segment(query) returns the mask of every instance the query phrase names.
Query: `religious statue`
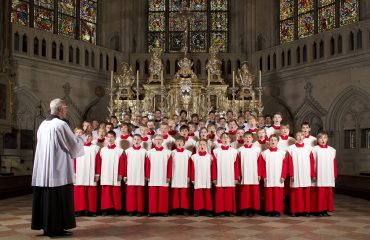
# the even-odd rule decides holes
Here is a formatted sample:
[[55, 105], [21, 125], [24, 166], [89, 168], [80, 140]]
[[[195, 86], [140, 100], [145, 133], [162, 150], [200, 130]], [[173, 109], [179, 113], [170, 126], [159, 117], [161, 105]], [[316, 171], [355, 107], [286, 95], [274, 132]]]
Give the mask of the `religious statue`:
[[122, 62], [122, 63], [117, 74], [114, 76], [115, 82], [119, 89], [125, 91], [121, 96], [126, 97], [130, 99], [134, 96], [134, 91], [133, 93], [132, 86], [134, 85], [135, 81], [135, 76], [132, 68], [128, 63]]
[[162, 49], [160, 48], [156, 48], [154, 49], [153, 50], [153, 54], [151, 58], [151, 61], [149, 65], [149, 76], [148, 83], [157, 82], [162, 82], [163, 80], [163, 65], [162, 61], [160, 57], [162, 52]]
[[243, 62], [241, 67], [242, 68], [238, 69], [238, 75], [236, 79], [237, 83], [242, 87], [247, 87], [247, 88], [252, 86], [253, 79], [253, 75], [250, 72], [248, 68], [247, 62]]
[[210, 56], [207, 63], [206, 68], [208, 72], [209, 81], [212, 82], [223, 84], [224, 84], [223, 78], [222, 77], [222, 72], [221, 67], [222, 63], [220, 59], [219, 60], [217, 56], [218, 52], [218, 48], [214, 46], [212, 46], [209, 51], [210, 51]]

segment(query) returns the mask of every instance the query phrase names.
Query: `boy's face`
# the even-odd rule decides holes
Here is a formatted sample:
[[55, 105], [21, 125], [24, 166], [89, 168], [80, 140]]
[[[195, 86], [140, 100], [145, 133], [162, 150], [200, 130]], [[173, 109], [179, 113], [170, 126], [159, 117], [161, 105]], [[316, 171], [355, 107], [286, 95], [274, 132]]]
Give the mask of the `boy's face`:
[[161, 112], [159, 111], [155, 111], [155, 117], [156, 119], [160, 119], [161, 117]]
[[128, 127], [124, 125], [122, 125], [120, 129], [122, 134], [126, 134], [124, 135], [128, 134]]
[[198, 116], [193, 116], [192, 118], [192, 122], [197, 123], [198, 123]]
[[177, 115], [174, 115], [173, 117], [173, 121], [174, 120], [176, 124], [178, 123], [179, 119]]
[[272, 121], [271, 118], [272, 117], [266, 117], [265, 119], [265, 123], [269, 125], [270, 125]]
[[147, 117], [143, 117], [141, 123], [143, 125], [147, 125], [147, 124], [149, 120]]
[[136, 136], [135, 135], [133, 139], [133, 143], [136, 147], [140, 146], [141, 142], [142, 142], [141, 137]]
[[148, 128], [152, 130], [156, 129], [155, 128], [154, 122], [151, 121], [147, 123]]
[[184, 138], [188, 137], [189, 131], [188, 129], [182, 129], [180, 132], [181, 136], [186, 137]]
[[221, 139], [223, 145], [228, 146], [230, 143], [230, 137], [227, 135], [223, 135]]
[[160, 128], [161, 134], [164, 135], [168, 134], [169, 129], [167, 125], [161, 125]]
[[111, 118], [111, 122], [115, 127], [118, 123], [118, 120], [115, 118]]
[[190, 133], [194, 133], [195, 131], [195, 125], [191, 124], [189, 124], [189, 131]]
[[246, 135], [244, 138], [245, 143], [249, 145], [253, 143], [253, 136], [251, 135]]
[[302, 144], [305, 138], [305, 135], [301, 133], [297, 133], [296, 135], [296, 139], [297, 143]]
[[248, 120], [248, 124], [250, 128], [254, 128], [256, 126], [256, 122], [257, 123], [255, 118], [251, 118]]
[[156, 147], [161, 147], [163, 142], [163, 137], [161, 136], [156, 136], [153, 141]]
[[225, 127], [226, 123], [226, 120], [222, 118], [222, 119], [219, 120], [219, 124], [221, 127]]
[[258, 139], [263, 139], [261, 140], [265, 139], [266, 133], [264, 130], [261, 130], [257, 132]]
[[303, 125], [301, 130], [307, 135], [309, 135], [311, 130], [312, 129], [308, 126], [310, 125]]
[[108, 134], [107, 137], [108, 143], [112, 145], [113, 144], [115, 143], [115, 136], [112, 134]]
[[215, 121], [215, 115], [216, 114], [212, 113], [210, 114], [209, 115], [209, 120], [213, 122]]
[[323, 135], [317, 140], [319, 145], [327, 145], [328, 140], [328, 136], [327, 135]]
[[93, 120], [95, 121], [92, 121], [92, 125], [93, 129], [97, 129], [99, 126], [99, 122], [97, 120]]
[[213, 126], [209, 126], [208, 129], [208, 133], [210, 134], [214, 134], [216, 131], [215, 126], [211, 125]]
[[105, 137], [106, 133], [103, 129], [100, 129], [98, 132], [98, 134], [100, 138]]
[[173, 119], [169, 119], [168, 121], [169, 129], [174, 130], [176, 126], [176, 124], [174, 120]]
[[217, 130], [216, 135], [217, 133], [218, 138], [219, 137], [226, 131], [223, 129], [221, 130]]
[[204, 141], [200, 141], [198, 147], [198, 151], [204, 152], [207, 151], [207, 143]]
[[244, 116], [243, 118], [242, 116], [238, 118], [238, 123], [240, 126], [244, 125], [245, 119], [244, 121]]
[[241, 140], [242, 138], [243, 140], [244, 130], [239, 129], [238, 131], [237, 129], [236, 138]]
[[280, 125], [280, 123], [282, 120], [282, 119], [281, 115], [277, 114], [275, 114], [273, 118], [274, 125]]
[[202, 129], [200, 132], [200, 137], [203, 139], [207, 139], [208, 137], [208, 133], [206, 129]]
[[235, 121], [232, 121], [228, 124], [230, 129], [232, 130], [236, 130], [237, 128], [237, 123], [236, 125]]
[[271, 137], [269, 143], [271, 148], [273, 148], [277, 147], [278, 143], [278, 139], [276, 137], [272, 137], [272, 139]]
[[290, 132], [290, 129], [286, 127], [282, 127], [280, 130], [282, 135], [284, 136], [288, 136]]
[[106, 132], [108, 132], [112, 130], [113, 130], [113, 126], [111, 125], [106, 125], [105, 129], [106, 127]]
[[146, 127], [142, 127], [144, 126], [140, 127], [140, 132], [141, 136], [146, 137], [148, 132], [148, 128]]
[[75, 135], [78, 136], [82, 136], [83, 134], [83, 130], [79, 129], [75, 131]]
[[265, 124], [265, 120], [264, 117], [259, 117], [258, 120], [258, 124], [262, 126]]
[[199, 126], [198, 130], [199, 129], [205, 127], [205, 122], [204, 121], [200, 121], [198, 124], [198, 128]]
[[183, 140], [181, 140], [177, 139], [176, 142], [176, 147], [179, 148], [183, 148], [184, 147], [184, 143]]
[[91, 143], [91, 142], [93, 139], [92, 135], [87, 135], [86, 138], [86, 143]]
[[231, 119], [233, 117], [233, 113], [231, 112], [227, 112], [226, 116], [227, 116], [228, 119]]
[[250, 111], [246, 111], [244, 114], [245, 119], [248, 119], [251, 114], [251, 112]]

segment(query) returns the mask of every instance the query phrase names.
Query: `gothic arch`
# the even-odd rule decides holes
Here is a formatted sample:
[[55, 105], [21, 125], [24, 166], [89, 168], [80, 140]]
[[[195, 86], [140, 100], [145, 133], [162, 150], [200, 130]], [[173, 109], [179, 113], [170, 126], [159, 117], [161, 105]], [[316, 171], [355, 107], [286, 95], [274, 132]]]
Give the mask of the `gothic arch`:
[[108, 103], [105, 98], [96, 98], [90, 102], [85, 109], [82, 115], [82, 119], [92, 121], [90, 120], [96, 119], [100, 121], [105, 121], [108, 115], [108, 113], [107, 109]]
[[357, 110], [357, 112], [362, 111], [361, 109], [355, 109], [360, 107], [358, 103], [362, 103], [369, 112], [370, 110], [370, 94], [364, 90], [358, 87], [350, 86], [343, 90], [334, 100], [331, 105], [329, 109], [329, 114], [326, 123], [326, 129], [339, 130], [341, 126], [341, 120], [344, 114], [350, 111]]
[[264, 114], [268, 114], [272, 115], [276, 112], [281, 112], [283, 115], [283, 122], [285, 123], [289, 123], [292, 130], [295, 129], [295, 123], [293, 114], [291, 110], [286, 103], [282, 100], [276, 97], [267, 96], [264, 98], [264, 102], [263, 104], [265, 108], [264, 109]]

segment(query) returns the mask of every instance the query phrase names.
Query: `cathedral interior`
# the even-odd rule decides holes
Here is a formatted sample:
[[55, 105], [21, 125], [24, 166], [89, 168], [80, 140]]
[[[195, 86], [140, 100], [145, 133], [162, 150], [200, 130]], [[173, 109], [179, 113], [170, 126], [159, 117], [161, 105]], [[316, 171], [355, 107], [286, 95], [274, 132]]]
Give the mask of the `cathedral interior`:
[[192, 0], [188, 2], [176, 0], [9, 0], [0, 2], [0, 173], [3, 186], [7, 184], [18, 184], [14, 189], [29, 191], [28, 182], [31, 174], [38, 126], [49, 114], [48, 104], [54, 97], [60, 97], [68, 102], [70, 127], [80, 126], [83, 120], [106, 120], [109, 115], [116, 114], [150, 112], [157, 108], [169, 115], [177, 113], [182, 109], [198, 113], [204, 118], [210, 110], [224, 112], [230, 109], [237, 112], [249, 110], [258, 115], [272, 114], [277, 111], [283, 113], [284, 120], [292, 125], [295, 130], [305, 121], [311, 122], [313, 134], [325, 129], [329, 134], [330, 144], [337, 149], [338, 172], [342, 177], [342, 191], [351, 192], [356, 185], [362, 195], [369, 193], [367, 177], [370, 173], [370, 0]]

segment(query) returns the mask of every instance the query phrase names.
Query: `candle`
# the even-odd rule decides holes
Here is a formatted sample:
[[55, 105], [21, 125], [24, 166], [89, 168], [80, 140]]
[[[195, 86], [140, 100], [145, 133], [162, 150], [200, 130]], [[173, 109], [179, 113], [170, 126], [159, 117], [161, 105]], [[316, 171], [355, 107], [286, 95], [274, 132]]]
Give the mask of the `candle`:
[[161, 86], [165, 85], [164, 84], [163, 79], [164, 81], [163, 70], [161, 70], [161, 71]]
[[113, 71], [111, 71], [111, 90], [113, 87]]
[[233, 71], [233, 75], [232, 77], [233, 79], [232, 78], [233, 82], [233, 87], [235, 87], [235, 71]]
[[138, 93], [139, 85], [139, 72], [137, 69], [137, 91]]
[[210, 86], [210, 71], [208, 69], [207, 73], [208, 75], [207, 74], [208, 82], [208, 86]]
[[260, 69], [259, 74], [259, 87], [263, 86], [262, 85], [262, 74]]

